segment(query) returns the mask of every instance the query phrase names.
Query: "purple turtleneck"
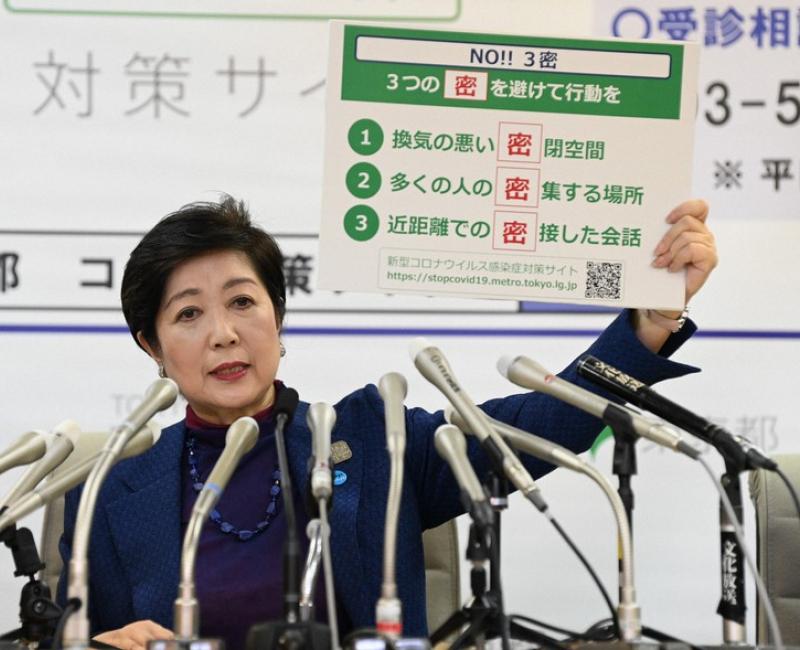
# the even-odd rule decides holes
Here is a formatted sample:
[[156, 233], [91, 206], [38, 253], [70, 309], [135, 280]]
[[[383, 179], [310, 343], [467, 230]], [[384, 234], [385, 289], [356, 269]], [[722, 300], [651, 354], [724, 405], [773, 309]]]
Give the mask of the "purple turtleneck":
[[[234, 535], [223, 533], [219, 525], [209, 519], [204, 526], [200, 538], [196, 564], [196, 589], [200, 607], [200, 630], [202, 638], [224, 638], [228, 650], [244, 650], [249, 628], [256, 623], [284, 618], [283, 601], [282, 549], [286, 535], [286, 524], [281, 495], [276, 502], [277, 510], [268, 527], [247, 541], [242, 541]], [[268, 506], [273, 499], [270, 490], [274, 484], [273, 475], [278, 466], [273, 417], [270, 408], [255, 415], [260, 427], [259, 438], [254, 448], [244, 456], [227, 486], [217, 507], [222, 519], [240, 530], [255, 530], [258, 523], [265, 520]], [[201, 419], [187, 406], [186, 439], [194, 438], [195, 459], [200, 478], [204, 482], [223, 450], [227, 425], [214, 425]], [[186, 528], [197, 496], [190, 474], [188, 453], [185, 447], [182, 459], [182, 533]], [[295, 499], [303, 554], [307, 552], [308, 541], [304, 531], [308, 520], [300, 499]], [[322, 621], [327, 620], [321, 577], [315, 599], [316, 619]]]

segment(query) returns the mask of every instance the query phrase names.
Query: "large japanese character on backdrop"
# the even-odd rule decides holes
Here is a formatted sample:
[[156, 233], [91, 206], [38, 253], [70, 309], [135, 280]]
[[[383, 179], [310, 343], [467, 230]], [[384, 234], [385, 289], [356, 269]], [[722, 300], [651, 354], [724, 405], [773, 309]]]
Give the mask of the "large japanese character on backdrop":
[[761, 178], [767, 180], [771, 180], [775, 191], [779, 191], [781, 182], [785, 180], [792, 180], [794, 177], [791, 171], [792, 160], [788, 158], [782, 158], [780, 159], [763, 159], [764, 171]]
[[2, 252], [0, 255], [0, 293], [4, 293], [9, 289], [16, 289], [19, 285], [18, 264], [20, 257], [18, 253], [12, 252]]
[[728, 47], [740, 39], [744, 32], [744, 17], [732, 7], [728, 7], [725, 11], [721, 13], [715, 8], [709, 8], [705, 10], [705, 23], [704, 44], [708, 46], [719, 44], [723, 47]]
[[311, 294], [312, 290], [310, 283], [313, 270], [312, 262], [314, 258], [308, 255], [297, 254], [292, 256], [285, 256], [283, 264], [283, 269], [286, 280], [286, 288], [290, 296], [294, 296], [296, 290], [306, 294]]
[[750, 36], [755, 40], [757, 47], [762, 48], [766, 41], [766, 37], [769, 37], [769, 45], [771, 48], [778, 47], [788, 47], [790, 43], [790, 12], [788, 8], [770, 9], [768, 14], [760, 5], [755, 14], [751, 17], [753, 22], [753, 27]]
[[[50, 50], [46, 61], [34, 63], [37, 77], [46, 90], [46, 96], [33, 112], [35, 116], [40, 114], [53, 104], [61, 110], [65, 110], [69, 102], [73, 100], [80, 102], [82, 107], [76, 116], [83, 118], [91, 116], [93, 111], [94, 76], [101, 71], [93, 65], [93, 52], [87, 52], [85, 66], [74, 67], [56, 59], [54, 52]], [[64, 85], [70, 91], [65, 92]]]
[[248, 116], [260, 105], [263, 98], [264, 90], [264, 81], [266, 77], [272, 77], [277, 75], [277, 72], [265, 69], [264, 61], [263, 57], [258, 57], [258, 64], [256, 69], [241, 69], [236, 66], [235, 57], [230, 56], [228, 60], [228, 65], [226, 69], [218, 70], [217, 75], [228, 77], [228, 93], [231, 95], [236, 94], [236, 79], [240, 77], [255, 79], [256, 85], [255, 97], [248, 107], [243, 110], [239, 113], [239, 117], [243, 118]]
[[[188, 112], [177, 104], [185, 100], [185, 91], [183, 79], [187, 77], [189, 73], [182, 67], [189, 62], [189, 58], [180, 58], [172, 57], [167, 54], [158, 59], [151, 56], [144, 57], [136, 53], [125, 66], [126, 74], [133, 78], [130, 89], [130, 96], [133, 101], [137, 101], [140, 96], [140, 91], [150, 92], [141, 103], [125, 113], [129, 115], [136, 114], [152, 104], [155, 118], [160, 118], [162, 105], [180, 115], [188, 116]], [[167, 97], [164, 91], [171, 91], [171, 95]]]

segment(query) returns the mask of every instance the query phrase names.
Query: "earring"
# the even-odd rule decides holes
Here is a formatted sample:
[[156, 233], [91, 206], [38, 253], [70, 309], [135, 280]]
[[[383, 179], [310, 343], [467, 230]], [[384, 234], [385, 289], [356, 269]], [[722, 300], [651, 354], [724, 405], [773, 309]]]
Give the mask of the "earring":
[[283, 343], [284, 342], [280, 342], [280, 356], [281, 358], [286, 356], [286, 349]]
[[159, 362], [158, 365], [158, 376], [161, 378], [165, 378], [167, 377], [164, 366], [163, 364]]

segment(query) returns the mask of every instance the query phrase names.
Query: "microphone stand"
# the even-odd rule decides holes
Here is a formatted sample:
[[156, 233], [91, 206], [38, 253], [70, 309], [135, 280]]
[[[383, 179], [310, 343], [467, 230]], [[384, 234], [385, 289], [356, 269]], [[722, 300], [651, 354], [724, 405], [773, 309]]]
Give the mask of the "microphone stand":
[[[22, 587], [20, 598], [20, 615], [21, 627], [0, 636], [0, 642], [15, 642], [12, 646], [35, 644], [52, 637], [62, 612], [61, 608], [52, 600], [50, 589], [46, 583], [35, 578], [35, 574], [46, 566], [40, 560], [32, 532], [27, 528], [18, 529], [13, 524], [0, 531], [0, 540], [11, 550], [15, 566], [14, 577], [27, 576], [29, 581]], [[0, 643], [0, 647], [6, 644]]]
[[639, 438], [630, 420], [615, 409], [607, 413], [606, 423], [612, 430], [615, 442], [612, 471], [618, 478], [618, 493], [624, 505], [632, 537], [633, 533], [633, 522], [634, 496], [631, 484], [631, 477], [637, 473], [636, 451], [635, 444]]
[[500, 591], [501, 587], [501, 560], [500, 556], [501, 540], [501, 513], [508, 508], [508, 499], [509, 487], [507, 479], [503, 475], [499, 475], [493, 470], [487, 472], [486, 487], [488, 484], [489, 502], [492, 507], [493, 514], [492, 529], [493, 541], [498, 551], [490, 565], [491, 589]]
[[[330, 650], [331, 646], [330, 630], [327, 626], [311, 621], [305, 622], [301, 620], [300, 599], [300, 543], [298, 537], [292, 483], [285, 443], [284, 433], [294, 413], [297, 403], [297, 396], [293, 389], [285, 388], [278, 395], [275, 406], [276, 416], [275, 434], [282, 488], [281, 490], [287, 527], [287, 535], [283, 550], [284, 592], [284, 602], [285, 620], [257, 623], [250, 628], [246, 641], [246, 650]], [[294, 392], [294, 404], [288, 399], [283, 402], [292, 405], [286, 407], [281, 403], [287, 391]]]
[[490, 537], [490, 531], [495, 527], [484, 528], [473, 522], [470, 525], [466, 557], [472, 564], [470, 578], [472, 601], [452, 614], [430, 637], [431, 643], [434, 647], [447, 639], [450, 635], [466, 626], [449, 646], [452, 650], [456, 650], [473, 645], [480, 650], [484, 647], [487, 637], [497, 629], [498, 618], [504, 620], [501, 594], [492, 588], [487, 590], [486, 562], [490, 560], [492, 573], [494, 573], [495, 562], [491, 560], [491, 546], [494, 542]]
[[[433, 647], [443, 641], [456, 631], [466, 626], [449, 647], [455, 650], [473, 645], [482, 649], [487, 638], [501, 637], [503, 650], [508, 650], [508, 620], [504, 611], [502, 594], [500, 564], [501, 512], [508, 507], [508, 483], [503, 474], [491, 469], [487, 473], [484, 486], [489, 493], [493, 514], [491, 526], [484, 528], [473, 521], [470, 525], [466, 557], [472, 564], [470, 579], [472, 595], [472, 601], [453, 613], [430, 637]], [[488, 560], [490, 564], [490, 578], [488, 591], [485, 565]]]
[[[746, 605], [745, 594], [745, 571], [744, 554], [735, 533], [734, 524], [729, 518], [720, 499], [719, 515], [720, 527], [721, 577], [721, 597], [716, 613], [722, 617], [723, 627], [723, 644], [744, 645], [747, 638], [745, 622]], [[721, 484], [730, 501], [739, 524], [743, 527], [743, 510], [740, 475], [746, 468], [744, 463], [738, 461], [730, 455], [724, 454], [726, 470], [721, 479]]]
[[[721, 501], [719, 505], [721, 569], [721, 597], [717, 610], [723, 621], [723, 644], [746, 644], [745, 614], [746, 610], [745, 589], [745, 563], [744, 554], [736, 537], [734, 528]], [[608, 423], [614, 434], [615, 444], [613, 462], [613, 473], [618, 476], [619, 485], [618, 492], [624, 505], [632, 533], [633, 529], [632, 519], [634, 504], [634, 496], [629, 479], [637, 472], [635, 444], [638, 438], [625, 419]], [[740, 475], [747, 469], [745, 454], [737, 455], [718, 449], [724, 458], [726, 470], [720, 479], [740, 524], [744, 524]]]

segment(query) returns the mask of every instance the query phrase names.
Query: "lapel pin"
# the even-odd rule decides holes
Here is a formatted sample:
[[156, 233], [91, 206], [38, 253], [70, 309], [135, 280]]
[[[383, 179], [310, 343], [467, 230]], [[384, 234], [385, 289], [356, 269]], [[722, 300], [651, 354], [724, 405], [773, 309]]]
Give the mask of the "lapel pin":
[[335, 486], [339, 486], [343, 484], [347, 481], [347, 475], [344, 471], [340, 470], [335, 470], [334, 475], [334, 479], [333, 481]]
[[350, 459], [353, 454], [347, 442], [341, 440], [331, 443], [331, 455], [333, 464], [338, 464]]

